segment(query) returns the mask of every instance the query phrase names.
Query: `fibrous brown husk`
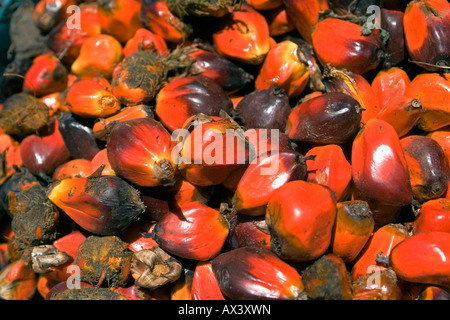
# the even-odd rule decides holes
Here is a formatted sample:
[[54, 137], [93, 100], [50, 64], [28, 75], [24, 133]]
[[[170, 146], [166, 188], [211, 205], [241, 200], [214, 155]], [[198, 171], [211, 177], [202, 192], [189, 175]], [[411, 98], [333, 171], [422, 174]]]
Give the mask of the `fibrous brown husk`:
[[128, 300], [125, 296], [111, 290], [107, 288], [91, 287], [83, 287], [79, 289], [67, 289], [63, 291], [52, 296], [51, 300]]
[[22, 92], [13, 95], [6, 99], [3, 107], [0, 112], [0, 127], [8, 134], [20, 136], [24, 136], [35, 133], [47, 125], [49, 118], [49, 109], [47, 105], [32, 95]]
[[14, 233], [15, 241], [20, 248], [27, 249], [28, 247], [51, 243], [56, 240], [59, 221], [59, 215], [56, 208], [47, 197], [45, 188], [38, 183], [34, 183], [32, 186], [22, 191], [16, 201], [10, 209], [13, 214], [13, 218], [11, 222], [11, 226]]
[[78, 248], [75, 262], [80, 268], [81, 281], [87, 282], [99, 286], [103, 283], [105, 283], [112, 287], [125, 286], [129, 280], [131, 264], [131, 260], [133, 255], [132, 251], [128, 249], [128, 244], [124, 242], [119, 238], [115, 236], [106, 236], [102, 237], [94, 236], [89, 236]]
[[167, 6], [172, 13], [180, 18], [188, 15], [192, 15], [200, 17], [221, 17], [237, 8], [241, 5], [242, 1], [240, 0], [166, 0]]

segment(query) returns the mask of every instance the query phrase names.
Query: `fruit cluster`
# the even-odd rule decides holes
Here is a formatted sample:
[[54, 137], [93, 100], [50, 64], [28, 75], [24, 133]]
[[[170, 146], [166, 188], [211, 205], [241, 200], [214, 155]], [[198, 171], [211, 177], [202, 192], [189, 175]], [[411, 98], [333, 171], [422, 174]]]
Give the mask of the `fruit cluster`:
[[11, 22], [12, 59], [1, 81], [0, 137], [0, 298], [8, 300], [251, 300], [255, 299], [388, 300], [450, 300], [450, 33], [450, 3], [446, 0], [251, 0], [39, 0], [36, 5], [25, 0], [14, 12]]

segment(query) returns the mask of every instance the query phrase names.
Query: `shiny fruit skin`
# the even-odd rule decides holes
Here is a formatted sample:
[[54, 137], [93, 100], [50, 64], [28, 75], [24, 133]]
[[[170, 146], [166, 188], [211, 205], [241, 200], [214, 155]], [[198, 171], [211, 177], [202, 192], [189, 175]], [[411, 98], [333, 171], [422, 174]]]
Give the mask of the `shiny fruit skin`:
[[422, 204], [420, 210], [413, 223], [413, 234], [416, 234], [428, 232], [450, 232], [450, 198], [439, 198], [435, 199], [429, 200]]
[[205, 262], [199, 261], [196, 266], [194, 273], [192, 284], [192, 294], [193, 300], [226, 300], [222, 293], [216, 279], [213, 271], [211, 262]]
[[388, 69], [379, 71], [372, 81], [371, 86], [374, 93], [378, 100], [380, 110], [386, 107], [391, 99], [397, 96], [404, 96], [408, 85], [411, 82], [407, 73], [402, 69], [397, 67], [393, 67]]

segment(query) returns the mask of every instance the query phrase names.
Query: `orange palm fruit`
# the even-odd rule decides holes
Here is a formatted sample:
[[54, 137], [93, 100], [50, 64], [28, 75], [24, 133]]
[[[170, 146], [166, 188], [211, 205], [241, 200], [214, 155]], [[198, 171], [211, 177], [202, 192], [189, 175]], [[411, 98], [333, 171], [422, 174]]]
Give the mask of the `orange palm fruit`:
[[202, 113], [208, 116], [219, 116], [219, 112], [222, 110], [228, 113], [232, 110], [232, 102], [221, 86], [211, 79], [200, 75], [185, 77], [174, 80], [162, 88], [156, 96], [156, 102], [155, 113], [167, 129], [172, 132], [183, 127], [184, 123], [191, 117], [196, 115]]
[[174, 186], [169, 186], [166, 188], [167, 192], [171, 193], [171, 197], [169, 201], [169, 205], [173, 208], [179, 208], [185, 204], [190, 203], [188, 202], [198, 201], [205, 204], [210, 200], [211, 196], [211, 189], [207, 187], [205, 188], [196, 186], [187, 181], [183, 179], [179, 179]]
[[337, 202], [337, 212], [336, 221], [333, 230], [333, 234], [330, 247], [332, 253], [340, 257], [345, 263], [353, 262], [364, 247], [372, 234], [375, 224], [373, 217], [373, 215], [367, 202], [360, 200], [356, 200], [352, 201]]
[[255, 216], [251, 216], [237, 213], [235, 219], [236, 220], [231, 219], [231, 225], [229, 242], [231, 249], [236, 249], [242, 247], [262, 247], [266, 248], [270, 250], [270, 240], [271, 236], [266, 224], [264, 215]]
[[233, 11], [230, 15], [226, 17], [219, 29], [213, 33], [213, 43], [217, 52], [221, 55], [232, 60], [251, 65], [260, 65], [263, 61], [270, 49], [270, 41], [268, 25], [263, 15], [248, 5], [243, 4], [239, 10]]
[[152, 32], [144, 28], [139, 28], [134, 34], [126, 43], [124, 47], [123, 52], [125, 57], [129, 56], [132, 53], [136, 52], [140, 50], [155, 51], [161, 55], [167, 53], [169, 49], [163, 37]]
[[49, 35], [49, 46], [56, 55], [60, 57], [61, 61], [65, 64], [70, 64], [74, 62], [80, 53], [81, 46], [89, 37], [101, 34], [101, 27], [98, 12], [98, 6], [96, 2], [87, 2], [79, 4], [79, 27], [74, 28], [66, 21], [62, 21], [52, 29]]
[[37, 281], [37, 277], [33, 270], [29, 267], [27, 262], [21, 259], [12, 262], [0, 271], [0, 297], [5, 300], [30, 300], [34, 295], [36, 291]]
[[397, 244], [389, 255], [390, 265], [399, 278], [409, 282], [422, 283], [447, 287], [450, 285], [450, 264], [449, 260], [450, 248], [450, 233], [446, 232], [439, 232], [430, 232], [413, 235]]
[[418, 214], [414, 220], [413, 225], [413, 234], [416, 234], [428, 232], [450, 232], [450, 198], [439, 198], [426, 201], [421, 206]]
[[235, 123], [229, 119], [210, 117], [200, 114], [187, 120], [188, 123], [176, 138], [177, 144], [176, 149], [179, 154], [178, 170], [185, 179], [196, 186], [208, 186], [220, 184], [226, 180], [233, 171], [244, 166], [248, 165], [250, 158], [249, 144], [244, 135], [244, 131]]
[[293, 109], [289, 116], [286, 126], [285, 132], [291, 140], [296, 141], [307, 142], [315, 144], [342, 144], [354, 138], [359, 131], [361, 122], [362, 112], [359, 102], [347, 94], [338, 92], [328, 92], [314, 98], [305, 101]]
[[418, 201], [422, 203], [428, 200], [438, 198], [444, 195], [447, 190], [450, 170], [448, 160], [439, 144], [431, 138], [420, 135], [409, 135], [399, 140], [403, 150], [409, 171], [413, 197]]
[[[361, 25], [347, 21], [334, 18], [326, 18], [316, 24], [312, 36], [312, 44], [319, 60], [324, 65], [329, 64], [333, 67], [341, 69], [345, 69], [358, 74], [364, 74], [371, 70], [376, 68], [380, 63], [384, 54], [384, 49], [383, 44], [379, 36], [374, 31], [368, 35], [361, 34]], [[335, 44], [332, 46], [328, 45], [331, 43]]]
[[160, 122], [150, 118], [139, 118], [117, 123], [114, 127], [108, 137], [107, 146], [107, 155], [112, 168], [117, 175], [126, 179], [140, 186], [154, 186], [171, 184], [175, 176], [177, 159], [172, 154], [173, 143], [171, 135], [167, 131]]
[[271, 10], [279, 7], [283, 5], [283, 0], [247, 0], [247, 4], [257, 10]]
[[105, 148], [101, 150], [92, 158], [91, 163], [92, 173], [99, 169], [102, 166], [104, 166], [101, 173], [103, 175], [116, 175], [109, 162], [107, 154], [107, 149]]
[[110, 130], [115, 120], [121, 122], [133, 119], [142, 118], [154, 118], [153, 113], [149, 106], [142, 104], [139, 105], [126, 107], [122, 109], [114, 115], [104, 118], [97, 119], [93, 126], [93, 136], [97, 139], [102, 140], [106, 140]]
[[293, 152], [270, 152], [259, 157], [249, 165], [240, 180], [235, 193], [233, 201], [234, 201], [236, 210], [240, 213], [253, 216], [265, 214], [268, 202], [275, 191], [288, 182], [296, 180], [303, 180], [306, 174], [306, 165], [304, 157], [297, 153]]
[[419, 100], [415, 99], [411, 100], [404, 96], [396, 96], [391, 98], [389, 102], [376, 116], [376, 118], [387, 122], [393, 126], [397, 133], [400, 138], [408, 134], [414, 127], [418, 121], [423, 111], [422, 104]]
[[310, 76], [310, 71], [308, 66], [308, 62], [301, 58], [299, 50], [303, 50], [295, 43], [288, 40], [279, 43], [270, 49], [260, 69], [257, 77], [255, 81], [255, 89], [260, 90], [277, 87], [278, 88], [284, 89], [289, 98], [298, 97], [306, 87], [309, 82]]
[[110, 235], [115, 234], [124, 229], [139, 218], [140, 214], [146, 209], [140, 198], [139, 192], [125, 181], [117, 176], [91, 176], [87, 178], [80, 178], [64, 179], [55, 183], [49, 188], [48, 197], [54, 204], [62, 210], [76, 223], [84, 229], [94, 234], [101, 235]]
[[59, 92], [55, 92], [41, 97], [40, 100], [46, 104], [49, 109], [49, 116], [52, 117], [58, 111], [59, 111], [63, 112], [69, 110], [66, 106], [65, 97], [63, 93]]
[[439, 67], [450, 67], [450, 62], [448, 53], [450, 50], [450, 45], [447, 40], [450, 34], [450, 5], [448, 1], [444, 0], [416, 0], [409, 3], [404, 12], [404, 16], [403, 20], [406, 45], [409, 54], [412, 60], [422, 67], [428, 70], [433, 71], [439, 70]]
[[140, 19], [141, 2], [137, 0], [102, 0], [98, 2], [98, 14], [101, 27], [102, 33], [110, 35], [117, 39], [120, 43], [124, 44], [133, 36], [138, 29], [142, 27], [142, 23]]
[[346, 196], [350, 188], [352, 180], [352, 173], [351, 166], [344, 154], [342, 149], [339, 145], [331, 144], [326, 144], [328, 145], [313, 147], [305, 154], [307, 168], [306, 181], [313, 182], [329, 187], [335, 194], [336, 199], [338, 202], [343, 200]]
[[431, 132], [427, 134], [427, 137], [429, 137], [436, 141], [441, 147], [446, 155], [447, 159], [450, 164], [450, 127], [445, 127]]
[[312, 44], [311, 34], [314, 28], [317, 24], [319, 20], [319, 12], [329, 9], [328, 1], [324, 0], [309, 0], [305, 1], [287, 0], [283, 0], [288, 16], [290, 16], [297, 30], [305, 41]]
[[144, 26], [154, 33], [164, 38], [166, 41], [174, 43], [180, 43], [187, 39], [192, 34], [192, 27], [184, 22], [170, 11], [165, 0], [143, 0], [141, 4], [141, 21], [143, 22]]
[[229, 94], [236, 92], [243, 88], [255, 78], [249, 73], [230, 60], [225, 58], [217, 53], [206, 49], [196, 48], [195, 51], [189, 53], [189, 56], [195, 59], [195, 61], [191, 68], [198, 69], [201, 75], [212, 79], [216, 82]]
[[301, 272], [302, 280], [308, 297], [312, 299], [333, 300], [351, 300], [353, 296], [351, 275], [348, 271], [344, 262], [339, 256], [330, 253], [322, 256]]
[[437, 73], [424, 73], [416, 76], [408, 85], [404, 95], [410, 99], [417, 99], [422, 103], [424, 111], [417, 124], [418, 128], [424, 131], [430, 132], [441, 128], [450, 125], [450, 75], [446, 73], [441, 75]]
[[381, 109], [378, 99], [369, 82], [361, 75], [348, 71], [341, 70], [334, 68], [327, 68], [324, 74], [325, 78], [323, 82], [327, 92], [341, 92], [349, 95], [358, 101], [362, 109], [362, 115], [361, 122], [366, 123], [370, 118], [374, 118]]
[[90, 78], [98, 76], [102, 76], [108, 79], [112, 77], [113, 71], [116, 66], [123, 58], [123, 51], [121, 43], [113, 37], [105, 34], [100, 34], [89, 37], [82, 45], [80, 49], [80, 53], [71, 66], [71, 71], [80, 78]]
[[36, 174], [40, 172], [47, 174], [51, 174], [57, 167], [70, 159], [71, 157], [70, 153], [65, 144], [58, 127], [59, 122], [57, 118], [53, 118], [49, 122], [48, 126], [38, 134], [33, 134], [28, 136], [23, 139], [20, 145], [20, 153], [23, 165], [27, 167], [32, 172]]
[[193, 300], [225, 300], [213, 271], [211, 262], [207, 262], [199, 261], [196, 266], [194, 272], [192, 284], [192, 288], [191, 288]]
[[213, 258], [219, 254], [223, 247], [229, 233], [229, 224], [220, 212], [197, 201], [184, 204], [178, 211], [165, 214], [156, 224], [150, 236], [158, 243], [161, 248], [174, 255], [179, 257], [201, 261], [206, 261]]
[[4, 160], [3, 164], [4, 168], [0, 173], [0, 184], [3, 184], [8, 178], [12, 176], [15, 171], [13, 166], [21, 167], [23, 163], [20, 152], [20, 143], [6, 133], [0, 132], [0, 153], [3, 154]]
[[362, 129], [353, 142], [351, 157], [352, 173], [353, 181], [356, 187], [365, 197], [389, 204], [398, 206], [410, 204], [412, 200], [412, 193], [409, 173], [407, 164], [399, 138], [393, 126], [383, 120], [375, 119], [370, 119]]
[[380, 70], [372, 81], [371, 86], [374, 93], [378, 100], [380, 110], [384, 108], [389, 105], [389, 102], [392, 98], [405, 95], [406, 88], [410, 82], [409, 76], [403, 69], [396, 67], [392, 67], [386, 70]]
[[122, 108], [117, 98], [113, 95], [111, 91], [106, 89], [96, 81], [91, 79], [85, 79], [75, 82], [68, 90], [66, 100], [69, 106], [69, 110], [75, 114], [85, 118], [101, 118], [111, 116], [118, 112]]
[[380, 253], [382, 256], [387, 257], [391, 254], [393, 248], [404, 240], [409, 237], [409, 233], [404, 225], [395, 223], [385, 225], [374, 232], [357, 258], [351, 270], [353, 281], [355, 281], [363, 277], [368, 274], [379, 272], [386, 269], [386, 267], [378, 264], [376, 260]]
[[297, 270], [278, 257], [272, 252], [266, 248], [248, 247], [244, 247], [222, 253], [212, 260], [212, 268], [222, 292], [225, 296], [231, 299], [258, 300], [268, 300], [273, 299], [290, 300], [305, 299], [304, 286], [300, 275]]
[[47, 33], [55, 26], [60, 22], [65, 20], [69, 15], [70, 10], [68, 10], [69, 7], [78, 3], [74, 0], [64, 0], [60, 1], [56, 0], [41, 0], [37, 2], [35, 9], [34, 7], [33, 21], [35, 24], [42, 32]]
[[53, 53], [46, 53], [37, 56], [28, 70], [25, 75], [26, 81], [24, 81], [23, 92], [29, 93], [33, 93], [37, 96], [42, 96], [48, 94], [65, 90], [67, 86], [67, 71], [65, 67]]
[[192, 291], [192, 286], [194, 271], [187, 268], [182, 269], [182, 274], [172, 287], [170, 291], [170, 300], [193, 300]]
[[266, 19], [268, 24], [269, 30], [269, 35], [272, 37], [280, 36], [294, 30], [296, 28], [292, 19], [287, 13], [286, 6], [282, 5], [274, 9], [262, 12]]
[[398, 285], [398, 281], [397, 277], [395, 273], [392, 269], [388, 268], [388, 269], [379, 270], [374, 274], [367, 274], [358, 279], [352, 283], [353, 290], [353, 300], [399, 300], [400, 296]]
[[37, 286], [36, 288], [39, 293], [44, 300], [50, 291], [50, 289], [59, 283], [61, 283], [59, 281], [52, 279], [51, 279], [45, 274], [40, 274], [37, 281]]
[[450, 300], [450, 293], [447, 291], [439, 287], [435, 286], [427, 286], [420, 294], [418, 298], [420, 300]]
[[92, 174], [92, 168], [91, 161], [86, 159], [72, 159], [58, 166], [53, 172], [52, 179], [56, 181], [59, 180], [71, 178], [85, 178]]
[[288, 182], [274, 192], [267, 205], [266, 220], [271, 236], [271, 250], [283, 259], [298, 261], [311, 261], [321, 256], [328, 248], [331, 240], [332, 230], [336, 216], [336, 200], [331, 190], [327, 187], [314, 183], [306, 182], [301, 180]]

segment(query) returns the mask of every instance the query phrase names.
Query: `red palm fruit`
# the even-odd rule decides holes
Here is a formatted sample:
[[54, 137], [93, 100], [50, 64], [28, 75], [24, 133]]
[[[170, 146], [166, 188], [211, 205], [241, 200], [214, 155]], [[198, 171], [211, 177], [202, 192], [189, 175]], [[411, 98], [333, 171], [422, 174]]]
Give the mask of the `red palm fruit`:
[[230, 299], [253, 300], [267, 300], [271, 299], [292, 300], [305, 300], [305, 295], [304, 288], [300, 274], [291, 266], [282, 260], [269, 250], [264, 248], [250, 247], [244, 247], [222, 253], [212, 260], [212, 268], [217, 280], [219, 286], [223, 294]]
[[237, 105], [235, 109], [241, 118], [246, 128], [251, 129], [277, 129], [281, 131], [284, 131], [291, 109], [289, 102], [289, 98], [284, 89], [280, 89], [277, 87], [272, 87], [274, 88], [266, 89], [256, 90], [244, 96], [242, 100]]
[[192, 289], [191, 291], [193, 279], [194, 271], [187, 268], [182, 269], [182, 274], [180, 277], [171, 288], [170, 296], [170, 300], [193, 300], [192, 291]]
[[358, 132], [360, 128], [362, 113], [361, 107], [357, 100], [347, 94], [338, 92], [328, 92], [314, 98], [307, 100], [293, 109], [289, 116], [287, 123], [285, 132], [291, 140], [319, 144], [342, 144], [354, 138]]
[[284, 259], [299, 261], [311, 261], [321, 256], [328, 248], [331, 240], [332, 230], [336, 216], [336, 201], [332, 192], [329, 188], [318, 184], [302, 181], [292, 181], [285, 184], [274, 192], [267, 206], [266, 216], [266, 220], [271, 236], [271, 250]]
[[439, 67], [450, 67], [450, 56], [449, 58], [450, 45], [447, 40], [450, 35], [450, 5], [448, 1], [444, 0], [416, 0], [409, 3], [404, 12], [404, 16], [403, 20], [406, 45], [409, 54], [412, 60], [422, 67], [428, 70], [433, 71], [439, 70]]
[[301, 272], [302, 280], [308, 297], [312, 299], [333, 300], [351, 300], [353, 295], [351, 275], [348, 271], [344, 262], [340, 257], [333, 254], [325, 254]]
[[123, 58], [123, 51], [121, 43], [113, 37], [105, 34], [100, 34], [89, 37], [82, 45], [80, 49], [80, 53], [71, 66], [71, 71], [80, 78], [90, 78], [98, 76], [102, 76], [108, 79], [110, 79], [116, 66]]
[[[318, 58], [323, 65], [329, 64], [333, 67], [341, 69], [345, 69], [358, 74], [364, 74], [371, 70], [376, 68], [380, 63], [384, 54], [383, 44], [379, 36], [374, 31], [367, 36], [362, 34], [360, 25], [347, 21], [334, 18], [327, 18], [317, 23], [312, 34], [312, 43]], [[332, 46], [328, 45], [331, 43], [335, 44]]]
[[446, 155], [447, 159], [450, 164], [450, 127], [445, 127], [431, 132], [426, 135], [426, 136], [431, 138], [437, 142], [441, 147]]
[[46, 296], [47, 296], [51, 289], [51, 288], [60, 283], [59, 281], [52, 279], [47, 276], [47, 274], [40, 274], [37, 281], [37, 286], [36, 288], [40, 295], [44, 300]]
[[211, 262], [205, 262], [199, 261], [195, 267], [191, 290], [192, 294], [193, 300], [225, 300], [225, 299], [217, 282], [217, 280], [213, 271]]
[[139, 186], [153, 186], [170, 184], [175, 176], [177, 159], [172, 157], [172, 152], [173, 142], [171, 136], [159, 121], [149, 118], [140, 118], [117, 123], [113, 128], [108, 138], [107, 145], [107, 155], [112, 168], [118, 175], [126, 179]]
[[49, 109], [49, 116], [52, 117], [58, 111], [62, 111], [62, 112], [66, 111], [65, 108], [65, 99], [64, 94], [59, 92], [55, 92], [41, 97], [40, 100], [46, 104]]
[[154, 118], [153, 113], [149, 106], [142, 104], [139, 105], [126, 107], [122, 109], [117, 113], [104, 119], [102, 118], [98, 119], [94, 124], [93, 129], [93, 136], [97, 139], [102, 140], [106, 140], [109, 132], [115, 121], [121, 122], [133, 119], [142, 118]]
[[332, 253], [340, 257], [345, 263], [353, 262], [364, 247], [372, 234], [375, 224], [373, 217], [373, 215], [367, 202], [359, 200], [355, 200], [351, 201], [337, 202], [337, 215], [332, 237], [330, 248]]
[[271, 151], [288, 152], [294, 151], [294, 148], [291, 143], [287, 135], [282, 132], [278, 132], [278, 130], [269, 130], [257, 128], [245, 130], [244, 135], [247, 139], [249, 143], [251, 151], [253, 152], [250, 163], [262, 156]]
[[311, 34], [315, 26], [319, 20], [319, 12], [329, 9], [328, 2], [325, 0], [309, 0], [305, 1], [287, 0], [283, 0], [286, 7], [286, 12], [291, 18], [302, 38], [306, 40], [308, 43], [312, 44]]
[[429, 200], [422, 204], [420, 210], [413, 223], [413, 234], [416, 234], [428, 232], [450, 232], [450, 198], [439, 198], [435, 199]]
[[84, 159], [72, 159], [58, 166], [54, 171], [52, 177], [53, 181], [72, 178], [85, 178], [92, 174], [92, 165], [90, 160]]
[[426, 201], [444, 196], [448, 186], [449, 174], [450, 170], [448, 161], [444, 152], [438, 143], [432, 139], [428, 137], [420, 135], [410, 135], [401, 139], [400, 141], [407, 163], [410, 175], [411, 186], [414, 199], [422, 203]]
[[69, 110], [73, 113], [82, 117], [89, 118], [99, 118], [111, 116], [120, 110], [121, 106], [117, 98], [113, 95], [111, 91], [105, 89], [102, 85], [95, 81], [90, 79], [86, 79], [75, 82], [68, 90], [66, 99], [69, 106]]
[[238, 183], [245, 172], [246, 171], [246, 167], [240, 167], [242, 168], [238, 168], [230, 173], [230, 175], [220, 184], [223, 186], [228, 190], [233, 193], [236, 191]]
[[13, 175], [15, 171], [13, 166], [21, 167], [23, 163], [21, 156], [20, 143], [6, 133], [0, 132], [0, 152], [3, 156], [3, 168], [0, 172], [0, 184], [3, 184], [7, 179]]
[[275, 191], [288, 182], [296, 180], [303, 180], [306, 174], [306, 165], [304, 157], [297, 153], [293, 152], [270, 152], [259, 157], [249, 165], [240, 180], [233, 200], [235, 204], [236, 210], [240, 213], [252, 216], [263, 215], [265, 214], [268, 202]]
[[156, 97], [156, 104], [155, 113], [163, 124], [171, 131], [182, 128], [187, 119], [200, 113], [210, 116], [219, 116], [220, 111], [230, 112], [232, 109], [232, 102], [221, 86], [211, 79], [200, 75], [176, 79], [171, 82], [160, 90]]
[[0, 271], [0, 297], [5, 300], [30, 300], [34, 295], [36, 291], [37, 281], [36, 275], [27, 262], [21, 259], [14, 261]]
[[380, 110], [381, 110], [389, 105], [389, 102], [392, 98], [405, 95], [406, 89], [410, 82], [409, 76], [404, 70], [397, 67], [392, 67], [385, 70], [380, 70], [372, 81], [371, 86], [374, 93], [378, 100]]
[[71, 155], [65, 144], [58, 127], [58, 119], [56, 118], [51, 119], [47, 128], [38, 135], [34, 134], [28, 136], [23, 139], [20, 145], [20, 151], [22, 162], [31, 172], [36, 173], [41, 172], [47, 174], [51, 174], [57, 167], [70, 159]]
[[[11, 258], [9, 257], [8, 250], [8, 243], [1, 243], [0, 246], [0, 270], [4, 269], [11, 261]], [[5, 235], [4, 236], [2, 231], [2, 237], [6, 240], [8, 240]], [[12, 233], [12, 230], [11, 231]]]
[[121, 43], [125, 44], [135, 33], [139, 29], [143, 26], [140, 17], [141, 4], [139, 0], [102, 0], [98, 2], [98, 14], [102, 31], [102, 33], [110, 35], [117, 39]]
[[105, 148], [101, 150], [92, 158], [91, 163], [92, 173], [96, 171], [102, 166], [104, 166], [101, 173], [103, 175], [116, 175], [109, 162], [107, 154], [107, 149]]
[[141, 201], [139, 192], [125, 181], [118, 177], [114, 176], [91, 176], [87, 178], [64, 179], [57, 182], [51, 186], [48, 192], [48, 198], [82, 228], [92, 233], [99, 235], [110, 235], [115, 234], [122, 230], [138, 219], [140, 215], [145, 209], [144, 205]]
[[365, 197], [389, 204], [398, 206], [410, 204], [412, 200], [412, 193], [409, 173], [406, 160], [400, 142], [399, 138], [393, 126], [383, 120], [375, 119], [370, 119], [365, 125], [353, 142], [351, 158], [353, 181], [356, 187]]
[[424, 110], [417, 124], [418, 128], [424, 131], [430, 132], [441, 128], [450, 125], [450, 75], [446, 73], [441, 75], [437, 73], [424, 73], [416, 76], [407, 87], [404, 95], [411, 99], [416, 99], [420, 100], [423, 106]]
[[450, 262], [449, 258], [450, 252], [450, 233], [444, 232], [427, 232], [414, 235], [402, 241], [394, 247], [389, 256], [390, 265], [399, 278], [409, 282], [422, 283], [447, 287], [450, 286]]
[[192, 32], [192, 27], [185, 23], [171, 12], [168, 8], [165, 0], [143, 0], [141, 4], [141, 20], [148, 29], [154, 33], [164, 38], [167, 42], [180, 43], [188, 38]]
[[303, 91], [309, 82], [310, 72], [307, 61], [301, 58], [299, 50], [303, 50], [295, 43], [287, 40], [276, 44], [273, 48], [270, 49], [260, 69], [257, 77], [255, 81], [255, 88], [258, 90], [273, 88], [279, 88], [284, 89], [289, 98], [298, 97]]
[[418, 300], [450, 300], [450, 293], [447, 291], [439, 287], [433, 286], [427, 286], [420, 294], [418, 298]]
[[221, 251], [229, 232], [229, 224], [220, 212], [197, 201], [184, 204], [178, 212], [170, 212], [165, 215], [157, 222], [151, 236], [158, 243], [161, 248], [174, 255], [179, 257], [201, 261], [206, 261], [213, 258]]
[[391, 224], [387, 224], [375, 231], [368, 241], [360, 254], [355, 261], [351, 271], [352, 277], [354, 281], [365, 276], [365, 275], [379, 272], [386, 269], [386, 267], [382, 265], [378, 265], [376, 260], [380, 253], [385, 257], [389, 256], [395, 246], [410, 236], [404, 225], [395, 223]]
[[125, 229], [117, 235], [124, 241], [129, 244], [128, 249], [134, 252], [137, 252], [143, 250], [150, 249], [158, 245], [155, 240], [147, 236], [154, 228], [155, 224], [144, 221], [137, 221], [130, 226]]
[[271, 10], [279, 7], [283, 5], [283, 0], [247, 0], [247, 4], [257, 10]]
[[399, 300], [399, 292], [397, 284], [398, 282], [397, 277], [395, 273], [392, 269], [384, 269], [372, 274], [367, 274], [363, 276], [357, 280], [353, 282], [352, 286], [354, 294], [353, 295], [353, 300]]
[[269, 30], [269, 35], [272, 37], [280, 36], [296, 29], [294, 22], [288, 14], [285, 6], [281, 5], [274, 9], [262, 12], [266, 19], [268, 24]]
[[225, 17], [222, 24], [217, 31], [213, 33], [213, 41], [216, 51], [221, 55], [232, 60], [251, 65], [260, 65], [263, 61], [270, 49], [270, 39], [268, 25], [263, 15], [248, 5], [243, 4], [239, 10], [235, 10], [229, 16]]
[[340, 146], [333, 144], [328, 144], [328, 145], [313, 147], [305, 154], [307, 169], [306, 181], [313, 182], [329, 187], [335, 194], [336, 199], [338, 202], [343, 200], [350, 189], [352, 178], [352, 172], [350, 163], [347, 160]]
[[203, 114], [199, 114], [191, 119], [176, 139], [177, 143], [176, 149], [179, 154], [178, 170], [187, 181], [197, 186], [208, 186], [221, 184], [228, 178], [233, 171], [249, 163], [249, 153], [248, 142], [243, 134], [243, 130], [229, 119], [222, 119], [216, 120]]
[[65, 90], [67, 86], [67, 70], [57, 57], [52, 53], [45, 53], [40, 55], [39, 55], [34, 59], [32, 64], [25, 75], [26, 80], [23, 85], [23, 92], [36, 94], [34, 95], [41, 96], [48, 94]]
[[49, 31], [60, 22], [64, 20], [68, 17], [70, 12], [69, 7], [77, 4], [77, 1], [73, 0], [64, 0], [60, 1], [54, 0], [41, 0], [38, 1], [34, 10], [33, 21], [38, 28], [45, 33]]
[[80, 53], [81, 45], [90, 37], [96, 35], [101, 34], [101, 27], [98, 12], [98, 7], [97, 3], [91, 2], [88, 2], [79, 4], [80, 11], [79, 12], [79, 27], [74, 28], [66, 21], [62, 21], [52, 29], [49, 35], [49, 46], [56, 55], [61, 56], [61, 61], [65, 64], [70, 64], [74, 62]]
[[270, 250], [270, 242], [271, 236], [266, 224], [264, 215], [255, 216], [251, 216], [237, 213], [235, 222], [231, 225], [229, 243], [232, 249], [236, 249], [242, 247], [262, 247], [266, 248]]
[[204, 188], [196, 186], [187, 181], [183, 179], [179, 179], [174, 186], [167, 186], [166, 191], [172, 194], [169, 203], [172, 208], [178, 208], [190, 202], [197, 201], [206, 204], [211, 197], [211, 191], [209, 187]]
[[404, 96], [395, 96], [390, 99], [388, 104], [376, 115], [376, 118], [387, 122], [393, 126], [397, 133], [400, 138], [405, 136], [413, 129], [415, 125], [418, 121], [423, 111], [422, 104], [419, 100], [415, 99], [411, 100]]
[[170, 212], [172, 208], [169, 203], [172, 199], [172, 194], [167, 191], [166, 187], [158, 186], [154, 187], [142, 187], [138, 189], [141, 193], [141, 198], [143, 202], [146, 207], [146, 211], [150, 216], [153, 220], [159, 220], [166, 214]]
[[389, 39], [386, 45], [386, 51], [387, 55], [383, 63], [383, 68], [388, 69], [399, 64], [404, 60], [405, 56], [405, 48], [404, 31], [403, 24], [404, 12], [396, 10], [390, 10], [382, 7], [381, 12], [381, 20], [380, 22], [381, 28], [389, 32]]
[[131, 54], [140, 50], [155, 51], [161, 55], [163, 55], [169, 51], [168, 47], [163, 37], [152, 32], [144, 28], [140, 28], [134, 33], [133, 37], [128, 40], [125, 45], [123, 51], [125, 58]]
[[370, 118], [374, 118], [381, 109], [379, 102], [370, 84], [363, 76], [349, 71], [345, 71], [333, 68], [328, 68], [324, 73], [325, 77], [324, 84], [327, 92], [341, 92], [349, 95], [358, 101], [362, 109], [362, 117], [361, 122], [366, 123]]
[[196, 60], [192, 66], [192, 68], [199, 71], [201, 75], [212, 79], [216, 82], [228, 93], [233, 93], [243, 88], [255, 78], [249, 73], [230, 60], [223, 57], [215, 52], [204, 49], [196, 48], [196, 50], [188, 54]]

